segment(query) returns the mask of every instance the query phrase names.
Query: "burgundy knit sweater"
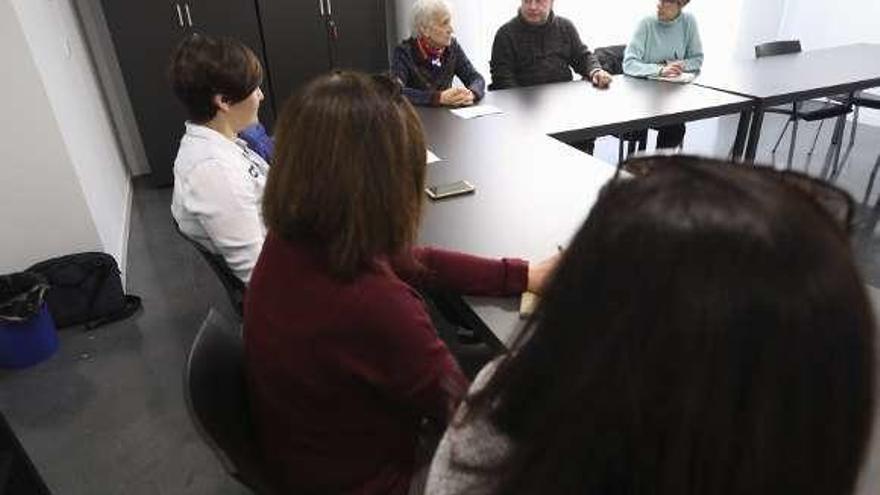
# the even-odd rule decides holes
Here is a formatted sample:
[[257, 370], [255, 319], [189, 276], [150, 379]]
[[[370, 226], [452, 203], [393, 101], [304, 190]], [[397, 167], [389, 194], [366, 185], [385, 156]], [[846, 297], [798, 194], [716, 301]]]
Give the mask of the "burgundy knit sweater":
[[267, 466], [278, 484], [286, 491], [364, 494], [405, 494], [415, 468], [415, 454], [420, 422], [426, 417], [445, 423], [466, 389], [466, 381], [445, 345], [439, 340], [423, 303], [413, 286], [435, 286], [475, 295], [515, 295], [526, 289], [528, 265], [520, 259], [491, 260], [428, 248], [414, 250], [413, 255], [421, 267], [380, 260], [376, 269], [359, 275], [353, 282], [343, 282], [329, 275], [321, 249], [308, 243], [287, 241], [269, 233], [250, 281], [245, 307], [245, 346], [251, 405], [260, 444]]

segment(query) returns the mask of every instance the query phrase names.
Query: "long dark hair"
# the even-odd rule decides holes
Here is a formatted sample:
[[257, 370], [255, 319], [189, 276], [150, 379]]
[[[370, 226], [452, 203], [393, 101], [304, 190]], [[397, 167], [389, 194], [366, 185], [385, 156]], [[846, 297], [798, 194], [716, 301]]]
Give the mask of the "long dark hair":
[[539, 307], [484, 390], [468, 399], [469, 412], [462, 421], [484, 416], [517, 445], [498, 478], [497, 493], [670, 494], [851, 494], [869, 437], [874, 401], [873, 319], [865, 291], [853, 263], [846, 234], [805, 191], [731, 164], [690, 157], [650, 158], [665, 164], [643, 178], [618, 180], [607, 186], [561, 261]]

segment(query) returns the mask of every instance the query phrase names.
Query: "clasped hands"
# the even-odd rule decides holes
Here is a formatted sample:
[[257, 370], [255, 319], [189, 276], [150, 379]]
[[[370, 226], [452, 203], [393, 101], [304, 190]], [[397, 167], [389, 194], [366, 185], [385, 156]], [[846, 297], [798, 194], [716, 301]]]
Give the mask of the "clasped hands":
[[457, 107], [462, 106], [469, 106], [473, 104], [475, 100], [475, 96], [473, 92], [466, 88], [454, 87], [443, 91], [440, 94], [440, 104], [444, 106], [453, 106]]
[[684, 71], [684, 62], [676, 60], [677, 61], [667, 61], [665, 65], [661, 67], [660, 75], [664, 77], [677, 77], [681, 75]]

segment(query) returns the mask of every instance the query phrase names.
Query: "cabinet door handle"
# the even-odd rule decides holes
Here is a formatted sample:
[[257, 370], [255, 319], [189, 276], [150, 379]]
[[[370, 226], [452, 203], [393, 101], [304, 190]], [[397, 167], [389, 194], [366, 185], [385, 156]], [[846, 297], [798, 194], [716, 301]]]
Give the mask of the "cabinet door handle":
[[325, 16], [324, 4], [324, 0], [318, 0], [320, 14], [322, 18], [323, 17]]
[[189, 27], [193, 27], [192, 19], [190, 11], [190, 8], [188, 4], [185, 4], [184, 6], [187, 20]]
[[175, 4], [177, 14], [180, 27], [184, 27], [184, 23], [181, 8], [179, 4]]

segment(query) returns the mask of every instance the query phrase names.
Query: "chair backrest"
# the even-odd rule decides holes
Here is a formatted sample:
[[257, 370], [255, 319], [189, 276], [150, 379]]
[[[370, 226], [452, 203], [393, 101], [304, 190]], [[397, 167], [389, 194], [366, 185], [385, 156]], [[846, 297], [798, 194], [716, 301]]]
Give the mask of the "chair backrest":
[[613, 45], [609, 46], [595, 48], [594, 53], [603, 69], [613, 75], [618, 75], [623, 73], [623, 61], [626, 45]]
[[857, 94], [856, 94], [853, 100], [853, 103], [859, 106], [880, 110], [880, 96], [867, 92], [863, 91]]
[[798, 53], [802, 51], [801, 45], [799, 40], [786, 40], [784, 41], [776, 41], [759, 44], [755, 46], [755, 56], [758, 58], [788, 54]]
[[211, 252], [199, 243], [192, 239], [182, 232], [176, 222], [174, 222], [175, 227], [179, 235], [192, 245], [202, 256], [217, 276], [224, 287], [234, 309], [240, 317], [243, 315], [243, 304], [246, 287], [243, 281], [235, 275], [221, 256]]
[[185, 369], [184, 384], [185, 397], [190, 416], [207, 444], [212, 448], [221, 461], [228, 473], [254, 489], [265, 487], [265, 479], [261, 472], [258, 451], [249, 408], [244, 361], [244, 348], [240, 325], [233, 324], [212, 308], [204, 319], [191, 347]]

